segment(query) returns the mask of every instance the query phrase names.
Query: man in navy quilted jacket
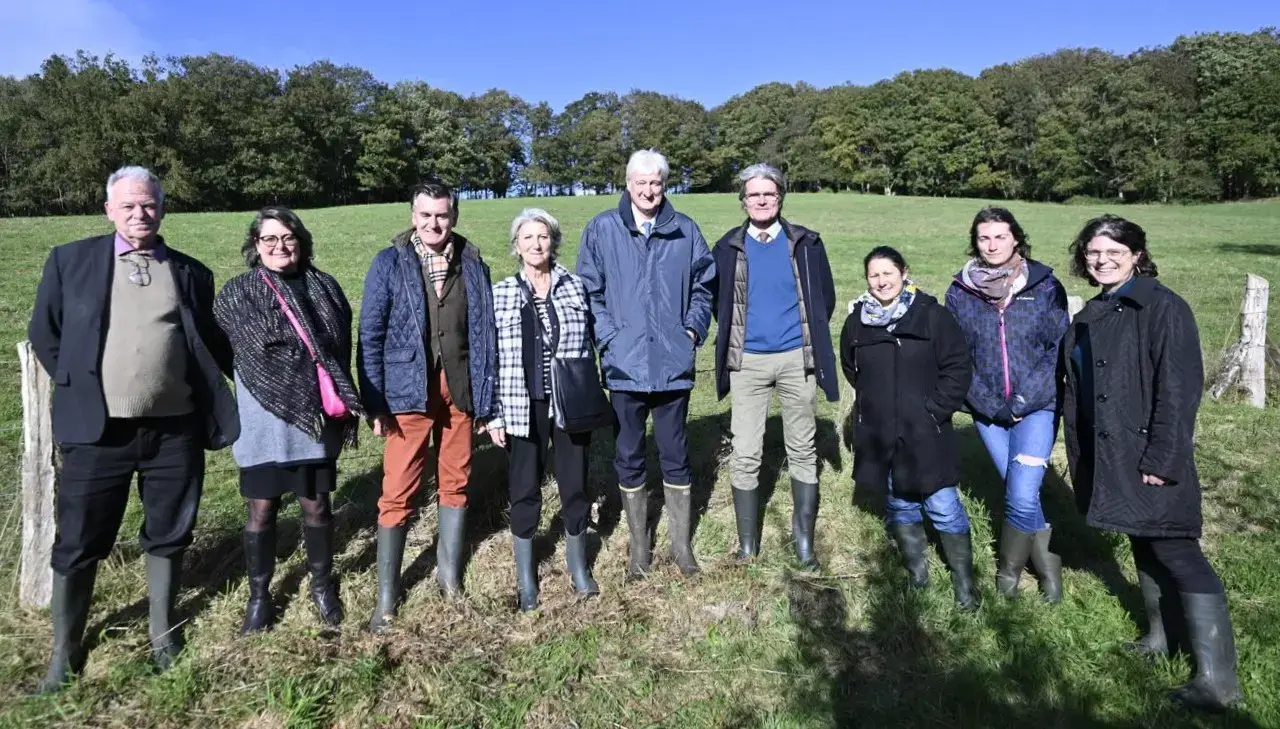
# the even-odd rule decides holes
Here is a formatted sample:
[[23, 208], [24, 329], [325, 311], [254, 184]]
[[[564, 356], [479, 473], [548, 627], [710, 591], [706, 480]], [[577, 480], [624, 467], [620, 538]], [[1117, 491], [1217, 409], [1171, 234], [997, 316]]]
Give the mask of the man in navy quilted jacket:
[[604, 377], [617, 418], [615, 465], [630, 533], [629, 579], [641, 578], [650, 566], [650, 540], [645, 479], [645, 434], [648, 417], [652, 415], [664, 485], [665, 507], [670, 519], [671, 555], [686, 576], [699, 570], [691, 548], [691, 471], [685, 430], [690, 392], [694, 384], [696, 349], [705, 341], [710, 321], [715, 267], [711, 252], [696, 223], [675, 210], [664, 194], [669, 170], [665, 157], [652, 149], [633, 153], [626, 168], [627, 189], [616, 208], [597, 215], [585, 228], [578, 253], [577, 272], [586, 285]]
[[457, 193], [436, 179], [414, 187], [411, 199], [411, 227], [394, 238], [391, 246], [376, 254], [365, 281], [360, 320], [357, 363], [361, 394], [375, 434], [386, 439], [377, 542], [379, 598], [369, 629], [381, 633], [395, 615], [407, 527], [422, 480], [430, 435], [436, 443], [439, 532], [437, 544], [437, 579], [447, 596], [460, 594], [462, 550], [474, 423], [487, 421], [493, 413], [496, 330], [489, 269], [475, 246], [455, 231], [458, 218]]

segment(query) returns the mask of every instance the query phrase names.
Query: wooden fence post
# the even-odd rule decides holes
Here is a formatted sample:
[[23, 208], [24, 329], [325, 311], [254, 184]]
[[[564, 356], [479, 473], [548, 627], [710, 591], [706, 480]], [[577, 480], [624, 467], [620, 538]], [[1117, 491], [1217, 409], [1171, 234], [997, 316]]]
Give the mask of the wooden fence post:
[[21, 470], [22, 502], [22, 543], [19, 598], [21, 607], [44, 608], [50, 604], [52, 586], [51, 551], [55, 533], [54, 497], [57, 476], [51, 422], [52, 381], [36, 357], [30, 342], [24, 341], [17, 345], [21, 370], [21, 391], [23, 406], [23, 453]]
[[1267, 280], [1253, 274], [1247, 274], [1245, 292], [1241, 310], [1241, 341], [1245, 347], [1241, 376], [1241, 384], [1246, 393], [1249, 404], [1257, 408], [1265, 408], [1266, 390], [1265, 367], [1266, 349], [1267, 310], [1269, 295], [1269, 285]]
[[1209, 385], [1209, 396], [1217, 400], [1238, 381], [1241, 389], [1246, 393], [1248, 404], [1260, 408], [1265, 407], [1266, 387], [1265, 373], [1267, 310], [1269, 295], [1269, 285], [1265, 278], [1247, 273], [1244, 299], [1241, 308], [1241, 334], [1238, 340], [1232, 344], [1224, 355], [1218, 374]]

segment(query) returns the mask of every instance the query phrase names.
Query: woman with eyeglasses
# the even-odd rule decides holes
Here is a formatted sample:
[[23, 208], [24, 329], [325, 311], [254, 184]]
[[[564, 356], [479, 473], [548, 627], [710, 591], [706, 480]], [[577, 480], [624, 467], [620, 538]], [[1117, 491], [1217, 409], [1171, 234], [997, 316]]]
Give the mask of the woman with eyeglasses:
[[1076, 317], [1062, 347], [1062, 367], [1065, 372], [1064, 429], [1070, 470], [1079, 508], [1093, 527], [1128, 534], [1149, 622], [1148, 634], [1124, 648], [1147, 658], [1169, 654], [1173, 636], [1186, 635], [1195, 660], [1196, 676], [1172, 695], [1175, 701], [1191, 708], [1220, 711], [1242, 700], [1236, 670], [1236, 653], [1224, 585], [1201, 550], [1201, 492], [1194, 458], [1195, 422], [1203, 388], [1202, 351], [1192, 310], [1182, 298], [1156, 280], [1157, 269], [1148, 249], [1145, 230], [1124, 218], [1108, 215], [1089, 221], [1070, 246], [1073, 274], [1102, 289]]
[[1050, 550], [1051, 527], [1043, 512], [1040, 494], [1056, 435], [1058, 389], [1057, 366], [1059, 346], [1069, 322], [1065, 289], [1048, 266], [1030, 258], [1029, 240], [1014, 216], [1005, 208], [989, 207], [977, 213], [970, 227], [969, 259], [955, 276], [946, 294], [946, 307], [954, 313], [964, 332], [974, 363], [974, 377], [965, 402], [979, 435], [1004, 485], [1005, 505], [999, 548], [997, 590], [1006, 597], [1016, 597], [1026, 562], [1031, 559], [1045, 600], [1053, 604], [1062, 601], [1062, 560]]
[[336, 487], [336, 461], [343, 446], [355, 446], [362, 409], [350, 370], [352, 310], [338, 282], [312, 264], [313, 246], [312, 236], [295, 213], [282, 206], [262, 208], [251, 224], [241, 250], [249, 270], [230, 279], [215, 299], [214, 316], [232, 344], [241, 435], [232, 448], [240, 473], [240, 489], [249, 509], [243, 540], [250, 595], [240, 633], [252, 633], [270, 628], [275, 619], [269, 592], [276, 556], [276, 518], [283, 494], [295, 493], [303, 513], [303, 530], [312, 599], [324, 623], [336, 627], [345, 616], [332, 569], [334, 552], [330, 494]]

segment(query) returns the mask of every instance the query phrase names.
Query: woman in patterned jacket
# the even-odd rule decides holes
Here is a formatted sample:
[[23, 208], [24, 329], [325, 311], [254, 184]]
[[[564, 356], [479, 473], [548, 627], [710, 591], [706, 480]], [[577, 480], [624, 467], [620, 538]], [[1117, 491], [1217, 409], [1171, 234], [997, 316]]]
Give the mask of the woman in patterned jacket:
[[495, 316], [498, 332], [498, 383], [494, 417], [486, 425], [494, 443], [509, 452], [510, 521], [517, 570], [518, 606], [524, 612], [538, 607], [538, 582], [533, 540], [541, 516], [541, 486], [546, 466], [549, 444], [555, 451], [555, 474], [561, 500], [561, 514], [565, 529], [566, 559], [576, 594], [582, 598], [600, 593], [587, 564], [585, 544], [588, 508], [586, 491], [589, 433], [567, 433], [556, 425], [551, 373], [551, 359], [594, 358], [586, 292], [581, 279], [554, 261], [562, 238], [558, 221], [544, 210], [533, 208], [524, 210], [511, 224], [512, 255], [521, 261], [520, 271], [493, 286]]

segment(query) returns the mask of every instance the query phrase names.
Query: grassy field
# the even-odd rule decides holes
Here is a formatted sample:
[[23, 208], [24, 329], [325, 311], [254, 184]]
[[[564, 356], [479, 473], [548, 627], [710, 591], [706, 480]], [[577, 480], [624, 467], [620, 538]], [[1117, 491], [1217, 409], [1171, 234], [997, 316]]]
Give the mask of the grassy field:
[[[992, 537], [998, 530], [1003, 492], [970, 424], [961, 422], [966, 476], [962, 489], [973, 520], [983, 607], [975, 616], [953, 610], [948, 575], [937, 555], [931, 556], [932, 587], [913, 594], [872, 506], [852, 494], [850, 457], [838, 434], [849, 403], [821, 404], [819, 431], [823, 498], [817, 542], [821, 573], [794, 573], [787, 541], [790, 511], [779, 419], [769, 419], [765, 470], [781, 484], [767, 509], [760, 562], [744, 570], [730, 565], [735, 538], [727, 467], [728, 403], [714, 399], [711, 350], [701, 349], [689, 425], [697, 497], [706, 506], [693, 542], [705, 572], [686, 581], [662, 555], [650, 580], [625, 586], [626, 525], [600, 524], [595, 571], [604, 594], [582, 605], [570, 601], [553, 488], [545, 490], [541, 612], [519, 616], [514, 609], [514, 570], [505, 523], [505, 457], [490, 446], [476, 452], [466, 602], [450, 605], [434, 591], [434, 509], [427, 509], [410, 535], [406, 599], [396, 633], [377, 639], [362, 631], [375, 599], [373, 520], [380, 474], [378, 443], [370, 436], [344, 458], [337, 497], [341, 573], [349, 620], [339, 631], [322, 630], [307, 597], [296, 507], [283, 512], [282, 560], [273, 588], [284, 617], [275, 632], [245, 639], [236, 635], [247, 593], [239, 548], [243, 509], [229, 452], [212, 455], [195, 548], [190, 551], [181, 607], [189, 649], [175, 669], [158, 676], [148, 666], [144, 570], [136, 539], [138, 512], [133, 504], [118, 548], [100, 576], [89, 631], [94, 644], [82, 682], [57, 697], [25, 697], [44, 670], [51, 634], [47, 614], [17, 609], [19, 402], [15, 343], [23, 338], [40, 266], [50, 246], [109, 229], [101, 218], [0, 220], [0, 343], [0, 577], [0, 726], [219, 727], [829, 727], [1280, 727], [1280, 499], [1280, 409], [1257, 411], [1227, 402], [1201, 408], [1197, 454], [1205, 487], [1206, 549], [1229, 587], [1246, 709], [1227, 717], [1195, 717], [1169, 705], [1165, 692], [1189, 675], [1185, 658], [1148, 665], [1117, 648], [1137, 633], [1142, 609], [1126, 541], [1088, 529], [1073, 508], [1060, 445], [1044, 490], [1045, 508], [1066, 566], [1064, 603], [1052, 608], [1036, 600], [1030, 576], [1019, 601], [1005, 601], [995, 594]], [[1280, 202], [1193, 207], [1126, 207], [1122, 212], [1146, 227], [1162, 279], [1193, 303], [1210, 368], [1235, 333], [1246, 271], [1280, 282]], [[969, 221], [982, 201], [797, 194], [786, 203], [787, 217], [823, 232], [842, 302], [862, 292], [861, 256], [873, 245], [888, 242], [904, 252], [921, 287], [939, 296], [963, 259]], [[317, 265], [336, 275], [357, 307], [370, 258], [408, 221], [407, 204], [307, 211], [302, 216], [317, 238]], [[203, 259], [222, 282], [241, 268], [238, 251], [250, 213], [175, 215], [163, 225], [169, 243]], [[1017, 203], [1011, 206], [1030, 234], [1034, 256], [1066, 275], [1066, 246], [1085, 220], [1103, 209]], [[529, 200], [463, 202], [459, 229], [481, 245], [498, 278], [515, 271], [504, 242], [510, 220]], [[565, 226], [564, 262], [572, 268], [580, 229], [615, 198], [540, 199]], [[732, 195], [675, 198], [712, 241], [742, 218]], [[597, 437], [590, 472], [601, 484], [611, 479], [612, 442]], [[1280, 341], [1280, 305], [1272, 298], [1271, 341]], [[1072, 294], [1092, 295], [1082, 281], [1066, 280]]]

